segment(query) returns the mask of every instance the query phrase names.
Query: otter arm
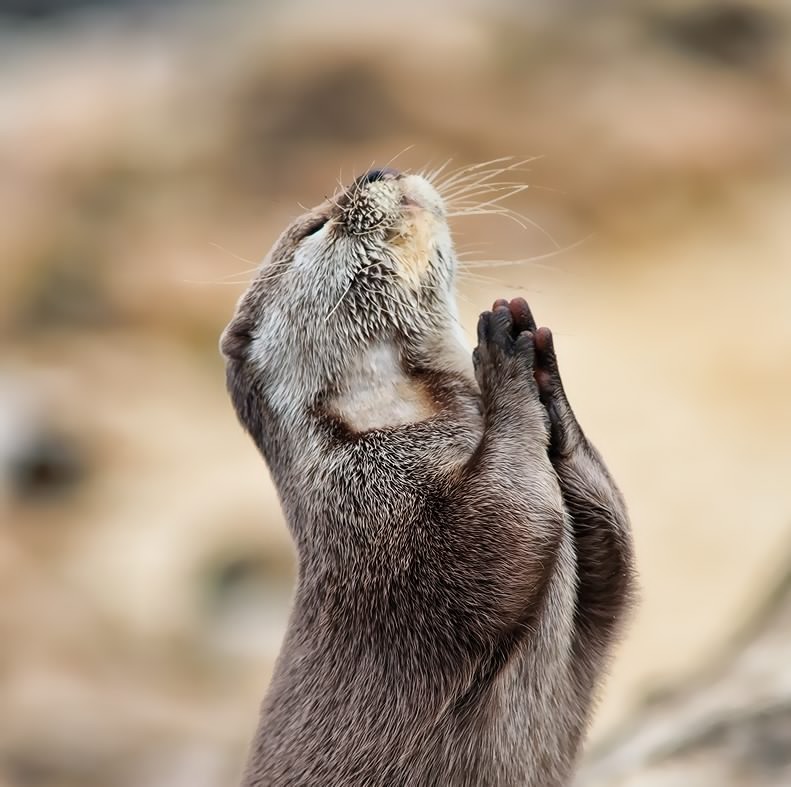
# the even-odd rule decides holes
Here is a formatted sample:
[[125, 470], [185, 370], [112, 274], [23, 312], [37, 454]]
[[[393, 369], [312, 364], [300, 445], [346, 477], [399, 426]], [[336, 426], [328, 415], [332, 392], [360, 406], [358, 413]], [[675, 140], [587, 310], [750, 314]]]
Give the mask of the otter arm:
[[550, 436], [549, 456], [560, 483], [565, 505], [572, 518], [577, 553], [579, 584], [575, 614], [575, 632], [573, 644], [573, 661], [578, 685], [583, 693], [590, 693], [630, 601], [633, 578], [633, 554], [628, 516], [624, 500], [596, 450], [586, 438], [570, 406], [562, 385], [551, 333], [547, 328], [540, 328], [536, 333], [536, 351], [535, 372], [539, 393], [550, 417]]
[[558, 481], [547, 454], [548, 434], [546, 412], [540, 400], [533, 374], [534, 347], [532, 334], [523, 334], [514, 341], [512, 318], [507, 307], [482, 314], [478, 327], [478, 346], [473, 356], [484, 407], [484, 431], [482, 440], [448, 495], [453, 533], [463, 540], [457, 559], [469, 564], [462, 567], [468, 583], [473, 577], [489, 607], [479, 613], [501, 630], [512, 630], [530, 624], [543, 597], [547, 583], [555, 568], [562, 540], [569, 529]]

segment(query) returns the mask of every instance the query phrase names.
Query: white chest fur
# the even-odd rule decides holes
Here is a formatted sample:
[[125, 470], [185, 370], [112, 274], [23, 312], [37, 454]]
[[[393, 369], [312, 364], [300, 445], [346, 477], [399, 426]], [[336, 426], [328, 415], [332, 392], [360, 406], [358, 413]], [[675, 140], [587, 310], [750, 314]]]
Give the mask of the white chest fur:
[[427, 388], [420, 382], [407, 376], [402, 370], [396, 350], [392, 345], [381, 343], [367, 348], [355, 360], [351, 366], [343, 389], [330, 403], [329, 410], [344, 421], [351, 430], [359, 432], [398, 426], [425, 420], [437, 412], [437, 406]]

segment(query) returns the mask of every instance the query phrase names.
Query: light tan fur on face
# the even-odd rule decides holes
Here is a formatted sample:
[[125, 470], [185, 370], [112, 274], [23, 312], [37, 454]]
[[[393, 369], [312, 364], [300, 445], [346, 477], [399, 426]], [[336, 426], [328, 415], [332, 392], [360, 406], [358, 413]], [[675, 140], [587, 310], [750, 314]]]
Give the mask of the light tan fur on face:
[[430, 256], [434, 253], [436, 244], [435, 239], [437, 221], [435, 217], [422, 209], [412, 211], [411, 216], [405, 217], [401, 230], [391, 242], [392, 252], [398, 263], [397, 268], [397, 273], [409, 287], [416, 291], [420, 289], [422, 277], [426, 270]]

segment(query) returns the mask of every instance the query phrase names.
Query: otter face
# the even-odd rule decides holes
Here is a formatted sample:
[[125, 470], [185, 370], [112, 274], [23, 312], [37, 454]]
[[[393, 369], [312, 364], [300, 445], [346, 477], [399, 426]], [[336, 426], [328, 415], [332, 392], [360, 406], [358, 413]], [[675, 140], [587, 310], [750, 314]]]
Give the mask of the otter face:
[[452, 292], [456, 263], [442, 199], [428, 181], [418, 175], [400, 174], [391, 170], [375, 170], [357, 179], [349, 188], [295, 220], [280, 237], [237, 307], [236, 314], [223, 333], [220, 347], [228, 362], [229, 374], [256, 378], [256, 388], [279, 410], [306, 403], [320, 394], [336, 393], [351, 369], [372, 346], [392, 347], [400, 365], [425, 365], [458, 321]]

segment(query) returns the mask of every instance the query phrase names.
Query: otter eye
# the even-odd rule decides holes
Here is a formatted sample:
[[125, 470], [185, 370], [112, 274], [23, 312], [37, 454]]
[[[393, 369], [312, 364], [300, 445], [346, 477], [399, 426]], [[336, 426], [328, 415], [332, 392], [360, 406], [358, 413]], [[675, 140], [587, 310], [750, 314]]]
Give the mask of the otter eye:
[[325, 216], [319, 216], [312, 220], [305, 227], [302, 237], [303, 239], [312, 235], [319, 231], [327, 222], [329, 217]]

